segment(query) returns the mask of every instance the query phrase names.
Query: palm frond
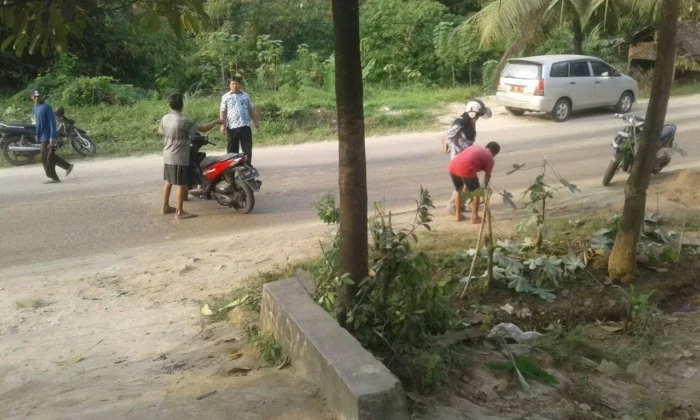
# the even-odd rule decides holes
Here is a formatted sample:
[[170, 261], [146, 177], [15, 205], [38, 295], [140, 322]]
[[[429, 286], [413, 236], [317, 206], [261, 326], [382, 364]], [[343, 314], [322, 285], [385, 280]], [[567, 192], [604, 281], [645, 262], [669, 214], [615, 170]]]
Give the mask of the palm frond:
[[543, 24], [542, 20], [543, 12], [547, 7], [551, 0], [494, 0], [485, 6], [468, 21], [477, 25], [480, 29], [482, 45], [490, 45], [499, 40], [509, 38], [515, 35], [535, 30], [535, 28]]

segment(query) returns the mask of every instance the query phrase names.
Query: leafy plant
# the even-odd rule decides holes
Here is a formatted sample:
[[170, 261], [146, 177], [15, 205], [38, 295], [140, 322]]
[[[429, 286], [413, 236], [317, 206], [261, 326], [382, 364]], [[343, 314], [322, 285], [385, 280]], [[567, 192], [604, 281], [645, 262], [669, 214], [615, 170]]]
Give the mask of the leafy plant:
[[[458, 320], [449, 303], [449, 292], [450, 278], [437, 282], [432, 281], [432, 264], [425, 253], [415, 253], [412, 246], [418, 239], [416, 231], [421, 228], [430, 229], [432, 201], [427, 190], [421, 188], [420, 196], [416, 203], [416, 210], [414, 220], [406, 228], [397, 228], [391, 214], [379, 203], [374, 204], [375, 213], [369, 224], [369, 235], [371, 239], [370, 276], [360, 281], [354, 306], [349, 310], [347, 322], [353, 324], [355, 337], [368, 349], [400, 355], [412, 354], [419, 348], [427, 345], [429, 336], [442, 333], [451, 328]], [[338, 289], [347, 282], [353, 281], [349, 277], [337, 274], [337, 235], [330, 249], [323, 249], [324, 258], [314, 269], [314, 275], [317, 282], [317, 297], [320, 304], [331, 313]], [[334, 197], [326, 195], [316, 204], [320, 219], [330, 224], [337, 223]]]
[[[557, 296], [552, 292], [560, 287], [565, 280], [586, 267], [584, 263], [578, 255], [570, 254], [562, 258], [552, 255], [544, 255], [532, 257], [528, 257], [528, 251], [534, 246], [531, 238], [527, 238], [520, 244], [515, 244], [508, 240], [502, 241], [497, 241], [493, 256], [494, 265], [493, 274], [495, 280], [519, 293], [530, 294], [537, 296], [544, 300], [553, 301]], [[477, 249], [470, 249], [465, 251], [466, 255], [473, 256]], [[485, 261], [488, 255], [483, 251], [479, 257]], [[488, 272], [484, 271], [481, 277], [487, 278]], [[469, 280], [465, 277], [460, 281], [465, 283]]]
[[629, 292], [625, 291], [621, 286], [613, 286], [621, 291], [628, 306], [627, 311], [628, 312], [624, 327], [625, 331], [634, 333], [638, 335], [647, 335], [652, 327], [653, 321], [661, 315], [661, 311], [658, 309], [657, 302], [653, 299], [654, 292], [643, 294], [638, 291], [633, 285], [630, 285]]
[[[558, 182], [565, 188], [569, 189], [571, 193], [580, 192], [576, 185], [561, 177], [547, 161], [543, 159], [541, 174], [536, 177], [534, 181], [522, 195], [529, 198], [526, 202], [527, 209], [533, 214], [528, 220], [518, 224], [517, 229], [522, 231], [534, 225], [537, 229], [537, 234], [534, 246], [536, 252], [540, 252], [542, 247], [543, 242], [547, 235], [546, 218], [546, 206], [547, 200], [554, 197], [554, 192], [558, 189], [549, 185], [545, 182], [546, 172], [548, 167], [552, 170]], [[521, 169], [525, 165], [518, 165], [508, 173], [509, 175]], [[505, 200], [507, 195], [502, 194]]]

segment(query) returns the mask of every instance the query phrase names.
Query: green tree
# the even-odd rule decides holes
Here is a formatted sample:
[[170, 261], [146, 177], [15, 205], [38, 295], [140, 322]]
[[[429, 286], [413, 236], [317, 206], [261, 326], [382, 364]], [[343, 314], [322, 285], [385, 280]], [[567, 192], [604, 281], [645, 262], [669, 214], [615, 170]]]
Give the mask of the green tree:
[[[437, 60], [433, 50], [433, 30], [447, 11], [446, 7], [434, 0], [414, 0], [410, 1], [396, 0], [365, 0], [362, 5], [362, 22], [361, 31], [363, 51], [363, 63], [375, 62], [375, 68], [381, 69], [390, 64], [394, 64], [400, 69], [408, 69], [417, 71], [425, 77], [436, 79], [439, 75], [439, 70], [435, 64]], [[374, 73], [376, 81], [379, 76], [386, 76], [379, 71]]]
[[472, 72], [472, 68], [480, 56], [478, 36], [476, 32], [476, 27], [472, 26], [462, 26], [458, 27], [452, 22], [442, 21], [435, 27], [433, 40], [436, 57], [450, 70], [452, 85], [456, 85], [457, 79], [457, 72], [462, 67], [467, 66], [469, 70], [469, 84], [473, 84]]
[[481, 45], [491, 45], [498, 42], [508, 41], [509, 46], [505, 51], [496, 73], [498, 75], [509, 57], [520, 54], [543, 41], [558, 28], [564, 26], [569, 27], [573, 35], [570, 53], [583, 54], [585, 36], [596, 28], [603, 28], [610, 33], [619, 29], [622, 22], [622, 16], [626, 14], [648, 15], [653, 9], [658, 0], [493, 0], [466, 22], [468, 24], [475, 23], [479, 27], [481, 35]]
[[50, 1], [40, 0], [5, 0], [0, 6], [0, 29], [5, 29], [8, 33], [0, 46], [3, 51], [12, 45], [17, 56], [21, 56], [26, 50], [31, 54], [40, 51], [45, 57], [52, 51], [65, 52], [70, 37], [80, 38], [93, 17], [100, 14], [130, 8], [135, 20], [155, 31], [160, 27], [161, 19], [165, 18], [172, 29], [178, 37], [185, 31], [196, 31], [199, 25], [198, 20], [207, 17], [201, 0], [54, 0]]

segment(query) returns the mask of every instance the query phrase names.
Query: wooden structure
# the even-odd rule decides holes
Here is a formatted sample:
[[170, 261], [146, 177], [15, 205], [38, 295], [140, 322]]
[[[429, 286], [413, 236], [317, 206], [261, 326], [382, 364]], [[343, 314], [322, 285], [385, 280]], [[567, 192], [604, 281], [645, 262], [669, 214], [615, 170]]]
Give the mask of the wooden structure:
[[[696, 71], [700, 70], [700, 22], [694, 21], [681, 21], [678, 26], [676, 67], [681, 70], [692, 70]], [[645, 62], [651, 64], [656, 61], [656, 47], [655, 36], [646, 31], [639, 34], [635, 42], [634, 40], [629, 48], [628, 59], [628, 71], [633, 64], [641, 64]]]

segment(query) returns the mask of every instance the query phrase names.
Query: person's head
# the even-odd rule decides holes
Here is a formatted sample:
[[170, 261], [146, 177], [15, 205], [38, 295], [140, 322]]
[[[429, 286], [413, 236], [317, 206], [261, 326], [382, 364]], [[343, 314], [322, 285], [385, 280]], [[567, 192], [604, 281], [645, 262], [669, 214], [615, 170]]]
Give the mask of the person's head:
[[240, 93], [241, 91], [241, 78], [237, 76], [230, 78], [230, 85], [229, 83], [230, 91], [236, 93]]
[[175, 111], [180, 112], [182, 111], [184, 107], [184, 103], [183, 96], [181, 93], [174, 93], [168, 96], [168, 104], [171, 109]]
[[496, 157], [495, 156], [500, 152], [500, 145], [496, 142], [492, 142], [494, 141], [490, 142], [484, 147], [487, 149], [491, 151], [492, 156]]
[[31, 98], [34, 104], [39, 104], [43, 102], [43, 97], [41, 93], [38, 89], [36, 89], [32, 91]]
[[474, 120], [478, 120], [480, 118], [488, 119], [491, 118], [492, 114], [491, 110], [480, 100], [472, 100], [467, 103], [465, 111], [469, 117]]

